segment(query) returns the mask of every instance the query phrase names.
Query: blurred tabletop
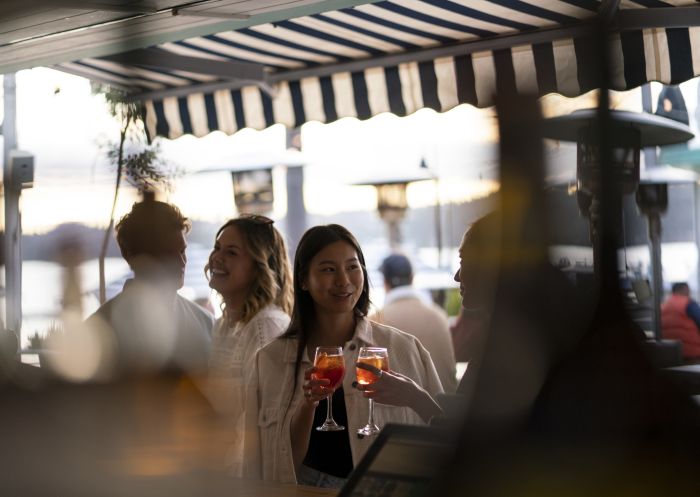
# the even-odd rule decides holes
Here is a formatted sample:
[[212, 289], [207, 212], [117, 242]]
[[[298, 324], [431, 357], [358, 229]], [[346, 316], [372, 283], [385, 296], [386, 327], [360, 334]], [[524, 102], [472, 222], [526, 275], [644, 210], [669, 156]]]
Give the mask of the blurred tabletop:
[[694, 395], [700, 394], [700, 364], [688, 364], [680, 366], [664, 368], [664, 373], [675, 382], [687, 393]]
[[238, 497], [331, 497], [337, 495], [338, 491], [333, 489], [327, 489], [300, 485], [265, 482], [254, 480], [233, 479], [232, 484], [234, 489], [230, 495]]

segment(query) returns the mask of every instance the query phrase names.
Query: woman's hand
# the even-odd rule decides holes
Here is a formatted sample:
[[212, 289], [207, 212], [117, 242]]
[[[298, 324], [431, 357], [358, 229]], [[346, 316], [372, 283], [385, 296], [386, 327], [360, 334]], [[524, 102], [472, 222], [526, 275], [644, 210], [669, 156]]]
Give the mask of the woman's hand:
[[303, 461], [308, 449], [315, 410], [320, 400], [326, 397], [333, 392], [328, 387], [330, 380], [326, 379], [313, 379], [312, 374], [318, 370], [314, 367], [310, 367], [304, 371], [304, 380], [302, 384], [302, 388], [304, 395], [304, 402], [300, 403], [292, 417], [291, 422], [290, 430], [292, 450], [292, 456], [295, 469], [299, 468]]
[[356, 388], [363, 392], [363, 396], [374, 400], [379, 403], [396, 406], [410, 406], [412, 401], [415, 397], [417, 391], [423, 391], [423, 389], [411, 379], [399, 373], [390, 370], [386, 371], [381, 370], [369, 364], [357, 362], [356, 366], [370, 372], [377, 377], [376, 381], [372, 384], [364, 385], [358, 383]]
[[304, 375], [304, 381], [302, 385], [302, 389], [304, 393], [304, 399], [307, 404], [316, 407], [321, 400], [332, 394], [332, 390], [328, 388], [330, 381], [329, 379], [313, 379], [312, 374], [318, 370], [314, 367], [310, 367], [305, 370]]
[[371, 372], [378, 378], [374, 383], [367, 385], [357, 384], [356, 388], [363, 392], [363, 396], [382, 404], [412, 408], [427, 422], [431, 417], [441, 414], [441, 409], [427, 392], [409, 377], [391, 370], [383, 371], [369, 364], [357, 362], [355, 366]]

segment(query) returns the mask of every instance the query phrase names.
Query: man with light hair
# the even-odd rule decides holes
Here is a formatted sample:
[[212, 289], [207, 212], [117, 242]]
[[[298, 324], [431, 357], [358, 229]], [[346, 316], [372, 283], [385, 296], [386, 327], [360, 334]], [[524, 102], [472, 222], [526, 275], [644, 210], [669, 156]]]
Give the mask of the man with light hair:
[[134, 204], [131, 211], [120, 220], [116, 227], [116, 236], [122, 255], [132, 269], [134, 277], [126, 281], [122, 291], [99, 308], [85, 323], [97, 329], [104, 329], [106, 324], [113, 337], [119, 367], [130, 372], [172, 371], [202, 373], [206, 371], [213, 317], [198, 305], [178, 295], [177, 291], [183, 286], [186, 261], [186, 236], [191, 226], [189, 220], [173, 205], [148, 198]]

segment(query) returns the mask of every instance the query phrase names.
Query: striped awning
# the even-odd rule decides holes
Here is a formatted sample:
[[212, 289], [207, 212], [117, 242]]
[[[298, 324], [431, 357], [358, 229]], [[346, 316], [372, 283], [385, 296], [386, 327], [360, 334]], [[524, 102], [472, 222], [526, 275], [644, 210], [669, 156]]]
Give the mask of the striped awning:
[[[592, 69], [598, 63], [594, 48], [586, 37], [590, 23], [599, 15], [611, 16], [610, 42], [614, 90], [629, 89], [651, 81], [677, 84], [700, 74], [700, 27], [646, 27], [654, 16], [635, 17], [638, 13], [665, 12], [680, 9], [693, 13], [700, 12], [692, 0], [661, 1], [653, 0], [622, 1], [615, 12], [605, 12], [612, 2], [595, 0], [385, 0], [374, 3], [158, 45], [139, 54], [87, 59], [61, 64], [56, 68], [121, 87], [145, 104], [149, 134], [173, 138], [190, 133], [200, 137], [218, 129], [229, 134], [245, 127], [261, 129], [279, 122], [292, 128], [309, 121], [331, 122], [345, 116], [365, 119], [387, 111], [403, 117], [425, 107], [444, 112], [464, 102], [480, 107], [490, 106], [497, 91], [506, 88], [541, 95], [554, 92], [576, 97], [596, 87]], [[225, 63], [242, 68], [241, 77], [223, 76], [219, 70], [198, 71], [198, 60], [203, 68], [208, 63]], [[186, 61], [186, 65], [168, 68], [152, 61], [159, 58]], [[260, 77], [249, 77], [259, 67]]]

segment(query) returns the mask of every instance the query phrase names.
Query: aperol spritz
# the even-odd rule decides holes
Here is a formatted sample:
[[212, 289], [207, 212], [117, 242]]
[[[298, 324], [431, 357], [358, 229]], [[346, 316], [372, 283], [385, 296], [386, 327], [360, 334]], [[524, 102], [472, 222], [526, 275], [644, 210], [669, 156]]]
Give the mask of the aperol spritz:
[[[371, 365], [380, 370], [385, 371], [389, 371], [389, 365], [387, 349], [378, 347], [361, 347], [358, 356], [358, 363], [363, 363]], [[369, 436], [379, 433], [380, 429], [376, 424], [373, 417], [374, 401], [370, 397], [369, 402], [369, 416], [367, 425], [357, 431], [358, 435]], [[380, 378], [370, 371], [358, 367], [356, 370], [357, 380], [359, 384], [366, 385], [371, 385]]]
[[321, 346], [316, 349], [314, 364], [316, 371], [312, 374], [312, 378], [317, 380], [322, 379], [328, 379], [331, 383], [324, 387], [330, 391], [327, 401], [327, 414], [325, 422], [316, 428], [319, 431], [340, 431], [345, 429], [345, 427], [337, 424], [332, 416], [332, 401], [333, 393], [337, 387], [341, 384], [344, 376], [345, 367], [342, 347], [335, 347]]

